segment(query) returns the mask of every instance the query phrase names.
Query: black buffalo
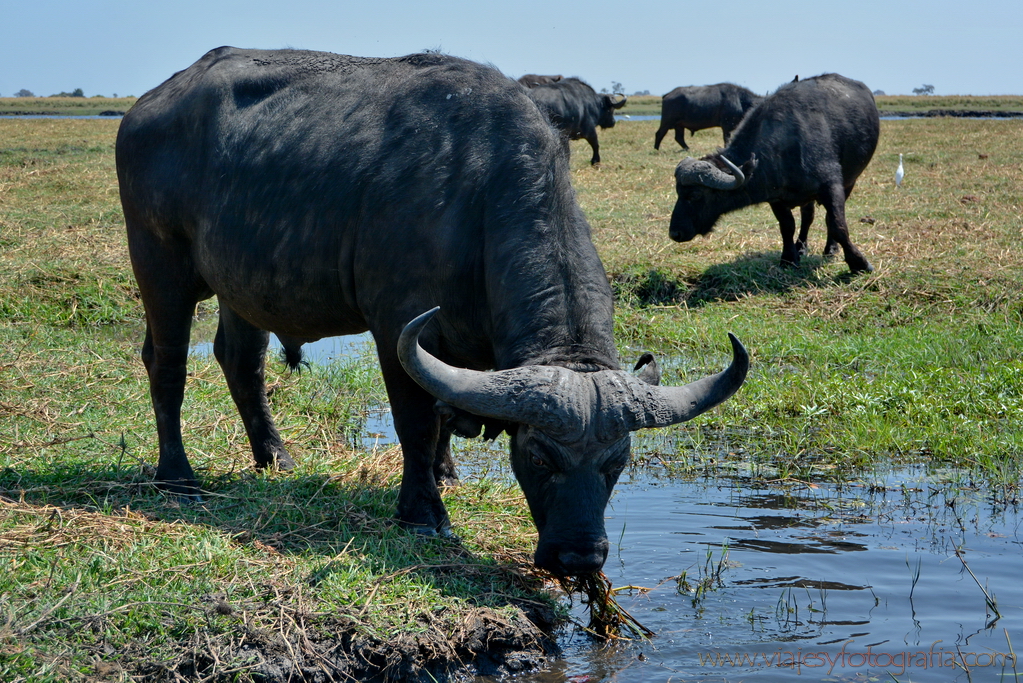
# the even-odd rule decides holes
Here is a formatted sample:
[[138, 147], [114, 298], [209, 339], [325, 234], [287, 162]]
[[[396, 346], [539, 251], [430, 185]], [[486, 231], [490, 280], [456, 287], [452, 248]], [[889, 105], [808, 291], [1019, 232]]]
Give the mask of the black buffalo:
[[519, 83], [527, 87], [533, 87], [537, 85], [553, 83], [557, 82], [563, 79], [563, 75], [549, 75], [527, 74], [518, 79]]
[[683, 149], [688, 149], [684, 136], [684, 130], [689, 128], [690, 134], [708, 128], [721, 127], [726, 145], [732, 133], [750, 109], [761, 102], [764, 98], [743, 87], [728, 82], [713, 85], [678, 87], [663, 96], [660, 128], [656, 131], [654, 147], [658, 150], [663, 138], [669, 130], [675, 129], [675, 139]]
[[657, 387], [652, 363], [636, 376], [620, 370], [613, 338], [612, 292], [571, 186], [565, 143], [518, 84], [488, 66], [434, 53], [379, 60], [295, 50], [261, 51], [224, 48], [214, 50], [139, 99], [121, 123], [116, 145], [117, 169], [131, 260], [146, 311], [147, 329], [142, 355], [149, 377], [159, 437], [158, 482], [182, 496], [196, 495], [198, 484], [183, 447], [180, 422], [191, 321], [196, 302], [217, 295], [221, 314], [213, 347], [247, 431], [257, 467], [294, 465], [272, 421], [263, 376], [269, 330], [277, 334], [294, 364], [303, 343], [327, 336], [372, 331], [404, 456], [397, 515], [403, 524], [426, 533], [448, 533], [449, 522], [437, 481], [456, 476], [449, 448], [450, 435], [492, 435], [502, 428], [511, 434], [511, 461], [539, 531], [536, 564], [565, 575], [598, 570], [608, 551], [602, 515], [614, 484], [630, 457], [630, 431], [684, 421], [728, 398], [743, 382], [749, 358], [733, 337], [734, 361], [727, 371], [684, 387]]
[[[669, 234], [674, 241], [687, 242], [698, 234], [707, 234], [721, 215], [757, 203], [768, 202], [780, 224], [783, 246], [781, 264], [796, 265], [806, 248], [807, 233], [813, 218], [815, 201], [826, 209], [827, 239], [824, 255], [834, 255], [840, 245], [852, 273], [874, 270], [865, 257], [850, 241], [844, 205], [857, 179], [870, 162], [879, 138], [879, 118], [871, 91], [862, 83], [834, 73], [785, 84], [747, 115], [724, 150], [700, 159], [684, 158], [675, 170], [678, 199], [672, 214]], [[796, 207], [803, 209], [799, 241], [793, 241], [795, 225], [791, 210]]]
[[528, 94], [550, 118], [553, 124], [573, 140], [586, 139], [593, 151], [591, 164], [597, 165], [600, 161], [597, 127], [610, 128], [615, 125], [614, 111], [626, 105], [627, 98], [623, 96], [596, 93], [591, 86], [577, 78], [571, 77], [547, 83], [524, 84], [528, 89]]

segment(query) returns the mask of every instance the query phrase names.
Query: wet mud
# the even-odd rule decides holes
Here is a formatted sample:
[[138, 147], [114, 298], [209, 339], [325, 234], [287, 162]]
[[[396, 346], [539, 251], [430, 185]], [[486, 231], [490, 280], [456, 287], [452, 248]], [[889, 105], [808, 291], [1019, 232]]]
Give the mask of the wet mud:
[[557, 645], [545, 632], [554, 628], [552, 611], [528, 608], [511, 617], [486, 608], [474, 610], [454, 624], [440, 616], [424, 615], [419, 619], [423, 630], [416, 636], [406, 634], [393, 638], [367, 632], [357, 619], [341, 615], [288, 614], [288, 626], [277, 631], [240, 626], [234, 631], [212, 639], [206, 634], [197, 634], [192, 642], [183, 642], [178, 659], [170, 662], [147, 661], [142, 652], [133, 679], [148, 681], [205, 681], [250, 680], [262, 683], [325, 683], [333, 681], [429, 682], [462, 679], [473, 675], [504, 676], [548, 667], [558, 653]]

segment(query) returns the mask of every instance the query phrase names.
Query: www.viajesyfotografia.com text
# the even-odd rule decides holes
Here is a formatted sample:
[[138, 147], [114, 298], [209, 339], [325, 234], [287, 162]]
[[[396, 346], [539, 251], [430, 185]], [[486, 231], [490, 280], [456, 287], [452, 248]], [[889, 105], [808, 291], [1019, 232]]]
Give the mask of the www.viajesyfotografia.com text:
[[724, 652], [702, 653], [698, 655], [701, 666], [720, 667], [789, 668], [799, 674], [806, 670], [816, 672], [825, 668], [828, 674], [845, 669], [879, 669], [889, 671], [894, 674], [902, 674], [909, 670], [923, 670], [947, 667], [965, 670], [992, 667], [1015, 669], [1016, 654], [991, 651], [971, 652], [946, 650], [936, 648], [941, 640], [936, 641], [926, 650], [909, 650], [897, 652], [875, 651], [869, 644], [864, 651], [855, 651], [850, 648], [854, 640], [847, 640], [838, 652], [796, 650], [790, 651], [779, 650], [772, 652]]

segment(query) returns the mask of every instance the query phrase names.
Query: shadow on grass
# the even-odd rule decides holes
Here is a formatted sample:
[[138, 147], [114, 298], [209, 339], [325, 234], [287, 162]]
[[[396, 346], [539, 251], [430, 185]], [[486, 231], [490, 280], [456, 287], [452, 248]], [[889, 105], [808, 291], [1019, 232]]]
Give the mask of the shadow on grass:
[[[317, 670], [324, 681], [334, 672], [353, 679], [440, 680], [469, 664], [479, 673], [503, 674], [543, 665], [558, 649], [548, 635], [563, 619], [539, 577], [521, 570], [528, 560], [524, 553], [483, 550], [475, 553], [458, 540], [424, 537], [401, 528], [391, 518], [398, 499], [393, 467], [359, 469], [342, 477], [319, 473], [275, 474], [198, 472], [205, 486], [203, 504], [185, 504], [157, 490], [146, 468], [54, 465], [45, 469], [0, 469], [0, 505], [38, 519], [42, 537], [52, 540], [54, 523], [74, 534], [83, 557], [95, 546], [110, 554], [103, 527], [119, 528], [129, 514], [160, 524], [144, 533], [181, 535], [185, 544], [209, 545], [201, 535], [204, 528], [237, 545], [247, 559], [224, 563], [162, 557], [154, 550], [151, 569], [114, 554], [110, 561], [127, 565], [125, 576], [154, 573], [161, 564], [189, 565], [195, 573], [184, 592], [160, 594], [157, 605], [180, 605], [183, 612], [175, 618], [183, 635], [170, 653], [141, 655], [134, 638], [113, 648], [111, 656], [149, 681], [168, 674], [207, 681], [231, 661], [264, 681], [308, 680], [298, 675]], [[201, 595], [210, 584], [232, 586], [232, 601], [247, 613], [245, 628], [222, 628], [212, 623], [207, 609], [205, 621], [191, 617], [211, 596]], [[96, 620], [95, 609], [72, 602], [66, 607], [91, 613], [73, 620]], [[229, 568], [238, 562], [262, 566], [252, 575]], [[45, 623], [38, 628], [41, 637], [64, 638], [58, 623], [50, 634]], [[114, 593], [107, 598], [141, 604], [134, 593]], [[303, 594], [355, 597], [309, 600]], [[509, 608], [518, 608], [525, 618], [510, 616]], [[92, 518], [90, 532], [78, 521]]]
[[[30, 505], [103, 513], [130, 509], [154, 521], [206, 526], [240, 544], [254, 544], [271, 552], [306, 558], [314, 567], [303, 580], [314, 586], [328, 578], [337, 566], [336, 558], [349, 545], [358, 545], [367, 565], [382, 576], [417, 574], [443, 594], [463, 599], [476, 606], [499, 608], [523, 598], [539, 599], [539, 581], [518, 571], [529, 557], [509, 552], [504, 558], [473, 554], [460, 540], [423, 536], [400, 527], [393, 518], [398, 496], [397, 484], [377, 473], [357, 473], [353, 479], [318, 473], [297, 474], [221, 473], [197, 472], [204, 485], [203, 503], [185, 503], [160, 491], [143, 471], [115, 467], [58, 466], [44, 470], [22, 469], [0, 471], [0, 496]], [[487, 590], [483, 587], [508, 589], [512, 594]], [[473, 578], [481, 578], [484, 586], [473, 585]]]
[[818, 272], [829, 260], [819, 255], [803, 255], [799, 267], [781, 267], [778, 252], [744, 254], [729, 263], [710, 266], [692, 282], [658, 268], [628, 271], [613, 276], [613, 287], [617, 299], [635, 307], [685, 305], [689, 307], [699, 307], [710, 303], [736, 301], [749, 296], [764, 294], [783, 294], [820, 285], [829, 282], [838, 283], [846, 281], [853, 276], [847, 272], [834, 278], [822, 278]]

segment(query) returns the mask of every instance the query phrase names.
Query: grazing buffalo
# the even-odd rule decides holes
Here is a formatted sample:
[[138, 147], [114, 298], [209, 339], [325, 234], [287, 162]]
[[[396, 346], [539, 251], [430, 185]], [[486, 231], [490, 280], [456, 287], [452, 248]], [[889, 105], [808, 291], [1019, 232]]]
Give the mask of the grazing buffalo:
[[149, 377], [159, 436], [158, 482], [181, 496], [197, 495], [198, 484], [183, 447], [180, 420], [191, 320], [198, 301], [217, 295], [221, 314], [213, 347], [247, 431], [257, 468], [294, 465], [272, 421], [263, 377], [269, 330], [278, 335], [293, 366], [300, 361], [302, 344], [326, 336], [372, 331], [405, 460], [396, 516], [404, 525], [428, 533], [449, 533], [449, 521], [437, 483], [455, 476], [449, 437], [510, 432], [512, 464], [540, 533], [535, 563], [561, 575], [599, 570], [608, 550], [602, 515], [614, 484], [630, 458], [630, 431], [686, 421], [726, 399], [743, 383], [749, 357], [733, 337], [733, 364], [723, 372], [682, 387], [659, 387], [653, 362], [636, 375], [620, 370], [613, 336], [612, 291], [571, 186], [566, 144], [519, 85], [492, 68], [436, 53], [374, 59], [293, 50], [263, 51], [224, 47], [214, 50], [139, 99], [120, 125], [116, 146], [117, 169], [132, 264], [146, 311], [147, 329], [142, 355]]
[[548, 83], [539, 83], [528, 87], [528, 94], [550, 118], [553, 124], [573, 140], [586, 139], [593, 151], [591, 164], [595, 165], [600, 162], [599, 145], [596, 128], [610, 128], [615, 125], [614, 112], [626, 105], [627, 97], [596, 93], [591, 86], [575, 77], [562, 79]]
[[563, 79], [563, 75], [549, 75], [527, 74], [518, 79], [519, 83], [526, 87], [533, 87], [537, 85], [554, 83]]
[[[768, 202], [780, 224], [783, 245], [781, 265], [796, 265], [806, 248], [807, 233], [813, 218], [814, 201], [826, 209], [827, 239], [824, 255], [833, 255], [840, 245], [852, 273], [874, 270], [865, 257], [850, 241], [844, 205], [857, 179], [871, 160], [879, 138], [879, 118], [872, 94], [863, 83], [832, 73], [784, 84], [745, 117], [725, 149], [699, 160], [691, 157], [681, 160], [675, 171], [678, 198], [671, 217], [669, 237], [679, 242], [689, 241], [697, 234], [707, 234], [721, 215], [757, 203]], [[803, 209], [799, 241], [793, 241], [795, 225], [791, 210], [796, 207]]]
[[691, 135], [700, 130], [716, 127], [722, 127], [725, 145], [729, 142], [730, 136], [748, 111], [763, 100], [764, 98], [743, 87], [729, 83], [720, 83], [715, 85], [678, 87], [663, 96], [660, 127], [655, 135], [655, 149], [659, 149], [661, 142], [668, 131], [674, 128], [676, 140], [683, 149], [688, 149], [684, 136], [684, 130], [689, 129]]

